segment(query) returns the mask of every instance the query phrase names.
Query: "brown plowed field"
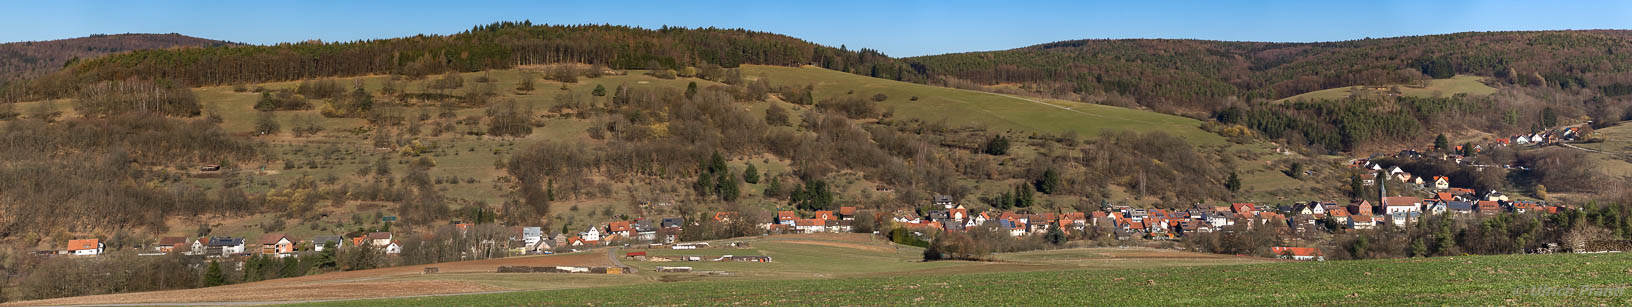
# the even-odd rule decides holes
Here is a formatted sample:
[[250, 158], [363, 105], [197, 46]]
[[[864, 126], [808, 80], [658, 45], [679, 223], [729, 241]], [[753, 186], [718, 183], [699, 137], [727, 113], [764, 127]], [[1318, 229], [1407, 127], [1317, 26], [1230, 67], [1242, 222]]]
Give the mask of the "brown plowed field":
[[421, 275], [426, 267], [437, 267], [440, 274], [475, 273], [494, 273], [499, 266], [611, 266], [605, 251], [598, 250], [565, 255], [533, 256], [395, 267], [367, 270], [329, 273], [207, 288], [88, 296], [19, 302], [7, 306], [169, 303], [253, 302], [299, 301], [389, 297], [502, 291], [514, 289], [466, 281], [414, 280], [390, 280], [394, 277]]

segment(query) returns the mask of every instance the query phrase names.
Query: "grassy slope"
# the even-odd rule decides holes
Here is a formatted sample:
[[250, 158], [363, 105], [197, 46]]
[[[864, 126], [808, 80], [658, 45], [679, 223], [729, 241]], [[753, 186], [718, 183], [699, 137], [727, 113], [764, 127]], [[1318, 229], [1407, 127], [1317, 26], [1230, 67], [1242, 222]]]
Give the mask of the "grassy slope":
[[[1258, 153], [1258, 158], [1242, 162], [1244, 178], [1249, 191], [1243, 196], [1255, 201], [1317, 195], [1306, 191], [1311, 181], [1299, 181], [1269, 170], [1267, 163], [1281, 157], [1265, 155], [1270, 147], [1266, 144], [1231, 144], [1215, 134], [1199, 130], [1197, 120], [1147, 111], [1054, 100], [1026, 98], [884, 80], [822, 69], [746, 65], [742, 72], [751, 77], [765, 77], [779, 85], [816, 84], [818, 100], [852, 91], [865, 98], [881, 92], [891, 97], [882, 103], [896, 110], [897, 116], [944, 122], [951, 126], [978, 125], [1021, 132], [1054, 133], [1069, 130], [1090, 136], [1106, 129], [1168, 132], [1207, 148]], [[356, 171], [383, 157], [391, 158], [392, 175], [406, 172], [405, 156], [375, 149], [369, 132], [354, 133], [369, 126], [364, 120], [349, 118], [323, 118], [310, 111], [274, 111], [285, 130], [284, 135], [255, 138], [269, 143], [276, 161], [236, 166], [250, 191], [256, 192], [284, 186], [305, 175], [320, 180], [334, 175], [340, 182], [367, 183]], [[435, 178], [462, 178], [459, 184], [445, 183], [437, 185], [447, 196], [498, 206], [509, 187], [498, 180], [505, 172], [493, 166], [522, 145], [543, 140], [579, 142], [595, 142], [583, 131], [599, 119], [549, 118], [528, 137], [518, 139], [465, 136], [457, 132], [431, 138], [428, 124], [423, 135], [398, 137], [425, 142], [436, 148], [425, 155], [438, 163], [429, 173]], [[329, 216], [318, 220], [286, 220], [288, 226], [278, 231], [302, 238], [380, 226], [374, 214], [395, 215], [392, 205], [385, 203], [361, 203], [331, 204], [323, 201], [313, 208]], [[553, 204], [552, 214], [573, 222], [571, 228], [581, 229], [586, 222], [601, 221], [620, 214], [634, 214], [633, 202], [665, 200], [640, 196], [665, 195], [656, 187], [631, 193], [620, 185], [612, 197], [581, 201], [560, 201]], [[195, 89], [207, 113], [222, 114], [225, 131], [244, 135], [253, 129], [257, 112], [252, 107], [259, 95], [251, 92], [234, 92], [230, 85]], [[477, 86], [476, 77], [488, 76], [502, 99], [516, 100], [541, 111], [554, 104], [562, 84], [540, 79], [534, 92], [522, 93], [512, 90], [519, 84], [521, 69], [464, 73], [466, 87]], [[713, 82], [695, 79], [657, 79], [632, 70], [626, 74], [584, 79], [568, 88], [580, 98], [603, 101], [608, 97], [592, 97], [589, 93], [597, 84], [611, 90], [620, 85], [684, 88], [689, 81], [707, 86]], [[213, 221], [214, 234], [255, 238], [265, 231], [261, 225], [273, 224], [277, 217], [263, 215]], [[873, 184], [854, 174], [845, 174], [835, 180], [848, 199], [874, 199]], [[315, 117], [326, 130], [317, 137], [297, 138], [288, 135], [297, 115]], [[740, 169], [752, 161], [765, 174], [787, 174], [787, 162], [769, 156], [733, 161], [732, 166]], [[388, 76], [366, 76], [335, 79], [347, 87], [359, 82], [371, 91], [378, 91]], [[164, 235], [191, 236], [198, 227], [195, 220], [175, 220]], [[185, 181], [212, 189], [221, 186], [222, 178], [190, 178]], [[431, 92], [424, 88], [428, 80], [398, 83], [408, 92]], [[436, 113], [435, 107], [404, 107], [401, 113], [410, 119], [422, 112]], [[295, 87], [298, 81], [248, 85], [275, 89]], [[73, 116], [71, 101], [59, 100], [53, 104], [67, 116]], [[769, 208], [776, 206], [751, 193], [746, 202]], [[461, 117], [483, 113], [481, 107], [458, 110]], [[769, 103], [751, 103], [746, 106], [753, 112], [762, 112]], [[983, 182], [996, 189], [1006, 189], [1012, 182]], [[24, 111], [40, 102], [19, 104], [17, 110]], [[802, 108], [773, 100], [793, 109], [796, 117]], [[753, 192], [763, 188], [763, 183], [744, 188]], [[284, 161], [292, 162], [294, 169], [286, 169]], [[1149, 199], [1129, 203], [1147, 203], [1155, 200]], [[320, 108], [323, 100], [311, 101]], [[449, 93], [463, 94], [463, 88]]]
[[[1430, 80], [1428, 85], [1420, 87], [1407, 85], [1383, 85], [1383, 87], [1399, 86], [1404, 96], [1423, 97], [1444, 97], [1464, 93], [1475, 96], [1489, 95], [1497, 90], [1483, 83], [1485, 77], [1464, 75], [1458, 75], [1448, 79], [1438, 79]], [[1326, 99], [1336, 100], [1346, 98], [1356, 92], [1353, 87], [1340, 87], [1305, 93], [1278, 100], [1282, 102], [1287, 101]], [[1366, 93], [1375, 93], [1377, 92], [1363, 88], [1359, 92]]]
[[1583, 148], [1601, 151], [1606, 153], [1596, 153], [1591, 152], [1587, 154], [1599, 161], [1599, 170], [1606, 175], [1622, 178], [1632, 177], [1632, 161], [1627, 160], [1632, 157], [1632, 125], [1623, 124], [1597, 129], [1594, 133], [1597, 137], [1603, 138], [1604, 142], [1579, 144], [1575, 145]]
[[812, 280], [773, 282], [667, 283], [561, 291], [543, 291], [444, 297], [339, 302], [326, 305], [371, 306], [420, 305], [530, 305], [541, 304], [578, 305], [714, 305], [740, 302], [759, 304], [874, 305], [973, 304], [1077, 305], [1085, 303], [1119, 305], [1272, 305], [1306, 304], [1372, 305], [1612, 304], [1628, 304], [1625, 296], [1540, 296], [1515, 293], [1536, 287], [1624, 287], [1632, 254], [1566, 254], [1445, 257], [1441, 258], [1288, 263], [1201, 267], [988, 273], [941, 276], [909, 276], [832, 280]]
[[[795, 68], [791, 67], [743, 65], [743, 73], [748, 76], [765, 76], [776, 86], [815, 84], [817, 101], [841, 95], [857, 95], [869, 99], [875, 94], [882, 93], [890, 97], [882, 104], [894, 109], [896, 115], [928, 121], [943, 121], [952, 126], [984, 126], [991, 128], [1046, 133], [1073, 131], [1086, 136], [1097, 135], [1100, 131], [1120, 129], [1143, 131], [1161, 131], [1183, 137], [1196, 144], [1220, 144], [1225, 141], [1219, 136], [1198, 129], [1200, 121], [1187, 118], [1146, 111], [1092, 104], [1037, 98], [1025, 98], [975, 91], [939, 87], [873, 78], [813, 67]], [[909, 101], [912, 96], [917, 96], [919, 101]], [[849, 90], [855, 90], [855, 94], [847, 94]]]
[[[1181, 137], [1204, 150], [1220, 150], [1233, 153], [1245, 153], [1251, 158], [1240, 161], [1240, 170], [1245, 188], [1240, 197], [1247, 201], [1290, 201], [1327, 198], [1336, 195], [1334, 182], [1318, 178], [1294, 179], [1279, 172], [1284, 167], [1283, 159], [1294, 157], [1271, 154], [1273, 145], [1265, 143], [1233, 144], [1218, 135], [1199, 129], [1201, 122], [1193, 119], [1148, 111], [1060, 100], [1014, 96], [917, 84], [873, 78], [807, 66], [800, 68], [773, 66], [743, 65], [745, 76], [766, 76], [775, 86], [815, 84], [817, 100], [843, 95], [858, 95], [867, 99], [880, 92], [890, 97], [882, 104], [894, 109], [897, 116], [928, 121], [943, 121], [953, 127], [977, 125], [1023, 132], [1052, 133], [1075, 131], [1084, 136], [1091, 136], [1105, 130], [1160, 131]], [[998, 183], [989, 185], [997, 189], [1008, 188], [1013, 183]], [[1155, 199], [1129, 200], [1133, 203], [1149, 203]], [[919, 101], [910, 101], [912, 96], [917, 96]]]

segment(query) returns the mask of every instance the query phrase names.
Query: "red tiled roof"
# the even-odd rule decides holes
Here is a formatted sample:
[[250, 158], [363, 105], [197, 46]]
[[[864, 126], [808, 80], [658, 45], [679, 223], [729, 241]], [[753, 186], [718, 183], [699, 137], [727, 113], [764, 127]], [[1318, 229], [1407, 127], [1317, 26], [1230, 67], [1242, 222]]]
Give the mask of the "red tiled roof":
[[826, 226], [826, 219], [796, 219], [795, 222], [795, 226], [803, 227]]
[[1238, 213], [1245, 213], [1255, 211], [1255, 205], [1251, 203], [1235, 203], [1231, 205], [1231, 211]]
[[100, 239], [94, 238], [89, 239], [84, 239], [72, 240], [68, 241], [67, 248], [69, 252], [80, 250], [90, 250], [98, 248], [99, 242], [100, 244]]
[[837, 212], [841, 215], [848, 216], [855, 215], [857, 211], [857, 207], [853, 206], [841, 206]]
[[834, 215], [832, 211], [824, 210], [819, 211], [815, 211], [813, 215], [815, 219], [832, 220], [837, 220], [837, 216]]
[[262, 235], [259, 239], [259, 243], [264, 245], [271, 244], [275, 244], [282, 239], [288, 238], [285, 234], [281, 233], [269, 233]]
[[1421, 203], [1422, 199], [1415, 197], [1402, 196], [1398, 197], [1384, 197], [1382, 200], [1385, 206], [1414, 206]]
[[1436, 199], [1443, 201], [1453, 201], [1454, 197], [1452, 193], [1448, 192], [1438, 192], [1440, 193], [1436, 193]]
[[1319, 249], [1307, 247], [1272, 247], [1272, 251], [1277, 255], [1285, 255], [1289, 254], [1294, 256], [1307, 257], [1320, 256], [1323, 254]]

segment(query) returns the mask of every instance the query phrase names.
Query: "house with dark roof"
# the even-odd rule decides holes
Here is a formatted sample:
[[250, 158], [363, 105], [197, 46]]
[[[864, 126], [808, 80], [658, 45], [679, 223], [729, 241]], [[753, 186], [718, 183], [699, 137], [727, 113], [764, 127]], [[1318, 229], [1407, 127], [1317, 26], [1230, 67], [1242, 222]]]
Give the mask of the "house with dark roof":
[[950, 209], [956, 206], [955, 202], [952, 196], [948, 195], [938, 194], [934, 196], [934, 204], [940, 206], [944, 207], [946, 209]]
[[204, 255], [218, 257], [226, 256], [245, 252], [245, 243], [243, 238], [223, 237], [211, 237], [207, 238], [200, 238], [194, 242], [192, 252], [196, 255]]
[[311, 239], [312, 245], [312, 249], [315, 251], [323, 251], [327, 249], [334, 249], [343, 247], [345, 241], [340, 235], [325, 235], [321, 236], [316, 236]]
[[1450, 201], [1446, 202], [1446, 206], [1447, 212], [1454, 214], [1469, 214], [1475, 212], [1474, 203], [1467, 201]]
[[669, 218], [663, 218], [660, 226], [663, 228], [679, 228], [683, 227], [684, 223], [684, 219], [677, 217], [671, 217]]

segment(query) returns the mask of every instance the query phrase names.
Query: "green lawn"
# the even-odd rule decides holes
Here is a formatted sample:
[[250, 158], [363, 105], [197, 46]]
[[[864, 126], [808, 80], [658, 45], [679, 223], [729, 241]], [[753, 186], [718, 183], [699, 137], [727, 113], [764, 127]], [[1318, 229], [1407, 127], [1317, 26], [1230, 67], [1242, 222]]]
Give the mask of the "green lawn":
[[[1632, 302], [1625, 292], [1632, 254], [1561, 254], [1549, 255], [1464, 256], [1422, 259], [1311, 262], [1139, 269], [1048, 271], [788, 281], [679, 282], [558, 291], [544, 291], [419, 298], [333, 302], [314, 305], [379, 306], [422, 305], [450, 306], [567, 305], [721, 305], [725, 304], [828, 305], [1164, 305], [1461, 305], [1624, 305]], [[1524, 293], [1537, 287], [1621, 289], [1620, 296], [1592, 295], [1545, 296]]]
[[1483, 83], [1485, 77], [1465, 75], [1458, 75], [1451, 78], [1429, 80], [1425, 86], [1405, 85], [1361, 86], [1334, 88], [1305, 93], [1282, 99], [1277, 101], [1317, 100], [1322, 99], [1338, 100], [1346, 98], [1357, 93], [1364, 95], [1380, 94], [1384, 92], [1376, 89], [1398, 87], [1402, 95], [1417, 97], [1445, 97], [1464, 93], [1474, 96], [1481, 96], [1495, 93], [1496, 89]]
[[[868, 99], [881, 92], [889, 97], [882, 103], [888, 108], [893, 108], [897, 116], [933, 122], [943, 122], [954, 127], [979, 125], [990, 128], [1045, 133], [1073, 131], [1085, 136], [1096, 135], [1104, 130], [1160, 131], [1183, 137], [1195, 144], [1219, 144], [1224, 142], [1222, 137], [1199, 129], [1201, 122], [1193, 119], [1147, 111], [1059, 100], [1022, 97], [909, 83], [868, 77], [813, 67], [800, 68], [773, 66], [743, 65], [743, 75], [767, 78], [774, 85], [815, 85], [817, 101], [840, 95], [858, 95]], [[918, 101], [910, 101], [913, 96], [919, 97]]]

